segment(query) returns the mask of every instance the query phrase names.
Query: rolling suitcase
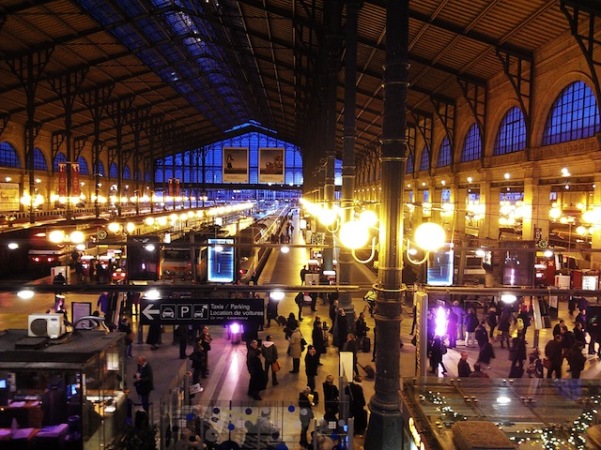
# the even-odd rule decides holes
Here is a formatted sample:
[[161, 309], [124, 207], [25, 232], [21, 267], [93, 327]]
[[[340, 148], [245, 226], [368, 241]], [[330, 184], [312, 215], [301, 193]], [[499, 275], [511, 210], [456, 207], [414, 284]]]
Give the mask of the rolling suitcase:
[[370, 338], [366, 336], [362, 340], [362, 351], [367, 353], [370, 352], [371, 348], [371, 342]]
[[373, 367], [369, 364], [367, 364], [363, 366], [360, 367], [365, 371], [367, 379], [368, 378], [374, 378], [375, 376], [375, 371]]

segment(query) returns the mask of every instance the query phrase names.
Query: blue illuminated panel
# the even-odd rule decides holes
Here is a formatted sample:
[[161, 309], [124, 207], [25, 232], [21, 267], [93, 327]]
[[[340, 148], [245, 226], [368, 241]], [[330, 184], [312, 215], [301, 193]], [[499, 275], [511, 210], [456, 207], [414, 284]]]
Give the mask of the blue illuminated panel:
[[235, 240], [231, 239], [208, 239], [208, 262], [207, 266], [209, 282], [226, 283], [230, 283], [234, 281], [235, 269], [235, 254], [233, 245]]
[[453, 268], [454, 262], [453, 250], [448, 248], [444, 250], [436, 251], [431, 252], [428, 259], [427, 274], [427, 284], [433, 286], [449, 286], [453, 284], [453, 276], [454, 272]]

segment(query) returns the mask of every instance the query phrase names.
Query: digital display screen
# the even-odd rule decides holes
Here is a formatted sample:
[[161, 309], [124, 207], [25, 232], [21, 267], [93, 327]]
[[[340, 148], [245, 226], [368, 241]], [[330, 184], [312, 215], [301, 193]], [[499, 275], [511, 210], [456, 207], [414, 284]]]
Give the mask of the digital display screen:
[[234, 239], [228, 238], [220, 239], [208, 239], [207, 266], [207, 270], [208, 274], [207, 278], [209, 282], [226, 283], [232, 283], [235, 279], [235, 262]]
[[7, 387], [7, 380], [5, 379], [0, 379], [0, 389], [6, 389]]
[[453, 267], [454, 263], [454, 253], [452, 249], [443, 250], [430, 252], [428, 259], [427, 274], [427, 279], [426, 281], [428, 285], [437, 286], [449, 286], [453, 284], [453, 277], [454, 271]]

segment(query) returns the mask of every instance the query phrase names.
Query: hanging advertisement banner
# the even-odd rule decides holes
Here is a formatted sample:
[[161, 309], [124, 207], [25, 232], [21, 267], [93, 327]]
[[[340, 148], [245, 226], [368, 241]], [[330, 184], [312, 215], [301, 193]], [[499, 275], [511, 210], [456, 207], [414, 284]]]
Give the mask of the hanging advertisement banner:
[[71, 177], [71, 191], [70, 195], [73, 197], [78, 197], [81, 193], [80, 180], [79, 173], [80, 167], [78, 163], [70, 163]]
[[228, 147], [223, 147], [223, 159], [222, 163], [223, 171], [223, 182], [248, 183], [249, 181], [249, 171], [248, 148]]
[[259, 148], [259, 183], [284, 183], [284, 148]]
[[20, 207], [19, 196], [19, 183], [0, 183], [0, 211], [4, 212], [7, 211], [18, 211]]
[[171, 177], [168, 181], [168, 190], [167, 194], [169, 197], [173, 197], [174, 195], [174, 179], [172, 178]]
[[58, 197], [65, 197], [67, 194], [67, 176], [66, 169], [67, 163], [58, 163]]

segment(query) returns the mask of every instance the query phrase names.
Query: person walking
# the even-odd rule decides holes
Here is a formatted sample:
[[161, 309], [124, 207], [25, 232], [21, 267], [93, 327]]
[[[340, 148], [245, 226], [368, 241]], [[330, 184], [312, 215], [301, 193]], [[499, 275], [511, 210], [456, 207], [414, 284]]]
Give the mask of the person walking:
[[359, 316], [355, 322], [355, 331], [358, 348], [363, 348], [363, 341], [366, 336], [369, 329], [366, 323], [364, 311], [359, 313]]
[[261, 350], [259, 349], [257, 340], [252, 340], [248, 348], [246, 363], [247, 369], [250, 375], [248, 391], [248, 395], [257, 400], [261, 400], [260, 391], [264, 390], [266, 386], [266, 375], [260, 358]]
[[[316, 383], [316, 378], [318, 371], [319, 356], [318, 356], [315, 348], [313, 345], [309, 345], [306, 352], [305, 357], [305, 371], [307, 378], [307, 384], [311, 389], [311, 393], [315, 395]], [[314, 403], [317, 404], [316, 400]]]
[[485, 326], [485, 320], [482, 320], [477, 327], [474, 333], [476, 341], [478, 345], [479, 350], [481, 351], [485, 345], [485, 344], [489, 342], [489, 336]]
[[488, 311], [486, 321], [486, 323], [489, 327], [489, 336], [490, 340], [494, 340], [494, 331], [498, 324], [497, 317], [497, 309], [493, 306], [491, 306]]
[[192, 363], [191, 365], [193, 370], [192, 377], [192, 384], [200, 383], [201, 377], [206, 379], [206, 353], [201, 343], [196, 341], [194, 350], [189, 357]]
[[151, 350], [156, 350], [159, 348], [158, 345], [161, 335], [161, 325], [159, 320], [153, 320], [149, 326], [146, 342], [149, 345], [151, 345]]
[[475, 333], [477, 326], [478, 328], [479, 322], [477, 316], [473, 308], [469, 308], [468, 312], [465, 316], [464, 320], [465, 332], [465, 347], [473, 347], [475, 343]]
[[304, 299], [304, 293], [299, 291], [295, 297], [295, 302], [298, 308], [298, 321], [302, 321], [302, 310]]
[[289, 355], [293, 361], [293, 369], [289, 372], [294, 374], [299, 373], [300, 369], [300, 359], [302, 355], [302, 342], [303, 338], [300, 330], [297, 326], [293, 331], [290, 337], [289, 342]]
[[272, 383], [273, 386], [277, 386], [279, 384], [277, 378], [277, 370], [274, 370], [274, 363], [278, 363], [278, 351], [276, 346], [272, 340], [271, 335], [267, 335], [261, 346], [261, 353], [264, 359], [264, 369], [268, 380], [269, 376], [269, 373], [271, 373]]
[[512, 346], [510, 351], [511, 367], [512, 372], [514, 368], [518, 368], [518, 371], [513, 373], [518, 373], [522, 371], [524, 363], [527, 357], [527, 354], [525, 338], [519, 335], [512, 339]]
[[339, 308], [336, 317], [335, 323], [333, 328], [335, 328], [334, 339], [334, 343], [340, 351], [345, 343], [347, 339], [348, 335], [348, 319], [346, 313], [343, 308]]
[[446, 354], [446, 347], [445, 347], [441, 337], [436, 336], [432, 342], [430, 350], [430, 373], [438, 375], [438, 366], [441, 365], [443, 374], [444, 376], [447, 372], [446, 368], [443, 362], [443, 355]]
[[460, 360], [459, 359], [457, 369], [458, 373], [458, 377], [469, 377], [472, 372], [472, 370], [468, 361], [468, 353], [462, 350]]
[[266, 310], [267, 322], [267, 327], [270, 327], [271, 321], [274, 320], [277, 324], [278, 312], [279, 300], [274, 299], [270, 297], [269, 298], [267, 304]]
[[501, 333], [500, 340], [501, 348], [505, 348], [505, 343], [509, 350], [510, 348], [510, 334], [509, 334], [511, 326], [511, 312], [507, 310], [503, 310], [499, 319], [497, 329]]
[[134, 377], [134, 384], [136, 391], [140, 398], [140, 401], [145, 412], [149, 414], [150, 397], [150, 393], [154, 390], [153, 371], [151, 366], [144, 356], [139, 356], [137, 362], [137, 371]]

